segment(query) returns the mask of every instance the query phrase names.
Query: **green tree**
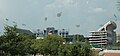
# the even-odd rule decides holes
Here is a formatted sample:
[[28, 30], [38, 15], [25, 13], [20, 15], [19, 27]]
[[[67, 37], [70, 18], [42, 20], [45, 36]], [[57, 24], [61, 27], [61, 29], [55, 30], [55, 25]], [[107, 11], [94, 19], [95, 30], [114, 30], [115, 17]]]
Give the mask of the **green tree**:
[[5, 39], [4, 36], [0, 36], [0, 48], [1, 54], [0, 55], [4, 56], [4, 52], [6, 52], [8, 47], [8, 43], [6, 43], [7, 41], [6, 37]]
[[[27, 51], [29, 47], [28, 42], [29, 41], [34, 38], [32, 37], [34, 36], [32, 36], [25, 34], [20, 34], [16, 33], [16, 28], [17, 26], [16, 25], [12, 27], [8, 26], [5, 26], [5, 32], [0, 38], [0, 39], [2, 42], [1, 41], [0, 51], [1, 49], [4, 54], [4, 56], [12, 56], [19, 55], [23, 56], [27, 54], [28, 51]], [[3, 41], [3, 39], [4, 39], [4, 40]]]
[[41, 47], [41, 51], [44, 56], [48, 55], [53, 56], [58, 56], [60, 53], [60, 48], [63, 42], [63, 38], [59, 36], [54, 35], [50, 35], [46, 37], [43, 39], [43, 41]]
[[43, 46], [42, 48], [43, 42], [43, 40], [41, 39], [33, 39], [31, 43], [30, 48], [29, 54], [31, 54], [35, 56], [36, 56], [37, 53], [42, 53], [40, 54], [44, 53], [42, 51]]
[[88, 44], [90, 43], [82, 42], [76, 42], [72, 44], [67, 43], [62, 45], [61, 51], [62, 49], [60, 56], [94, 56], [93, 53], [93, 52], [90, 48], [92, 47]]
[[85, 42], [84, 36], [82, 35], [76, 34], [75, 37], [76, 41], [79, 42]]
[[16, 46], [20, 46], [18, 48], [19, 53], [21, 56], [26, 55], [30, 52], [31, 48], [30, 47], [32, 43], [32, 40], [35, 38], [33, 36], [26, 34], [19, 34], [18, 37], [19, 41], [17, 43], [18, 45]]
[[60, 53], [61, 51], [60, 56], [72, 56], [71, 53], [73, 45], [68, 43], [64, 44], [62, 44], [61, 49], [61, 50]]

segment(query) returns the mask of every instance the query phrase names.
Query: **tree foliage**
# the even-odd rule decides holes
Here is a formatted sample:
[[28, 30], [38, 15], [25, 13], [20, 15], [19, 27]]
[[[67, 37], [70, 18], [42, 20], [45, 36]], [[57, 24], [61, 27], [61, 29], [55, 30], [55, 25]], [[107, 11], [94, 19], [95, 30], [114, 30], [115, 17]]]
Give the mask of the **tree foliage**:
[[29, 48], [28, 41], [31, 41], [29, 40], [33, 39], [33, 37], [29, 35], [25, 34], [20, 34], [16, 33], [16, 28], [17, 26], [16, 25], [12, 27], [6, 26], [5, 27], [5, 32], [0, 38], [0, 42], [1, 40], [0, 45], [0, 50], [2, 51], [2, 55], [5, 56], [12, 56], [19, 55], [23, 56], [27, 54], [28, 50], [27, 52], [27, 48]]
[[76, 41], [81, 42], [85, 42], [84, 36], [82, 35], [76, 34], [75, 37]]
[[73, 44], [65, 44], [61, 47], [64, 47], [62, 49], [61, 56], [93, 56], [92, 53], [91, 48], [90, 50], [90, 45], [82, 42], [77, 42]]
[[60, 48], [63, 42], [63, 38], [59, 36], [49, 35], [51, 36], [48, 36], [43, 39], [42, 46], [42, 51], [44, 55], [48, 55], [57, 56], [59, 55]]
[[34, 37], [30, 35], [26, 34], [20, 34], [16, 33], [16, 26], [12, 27], [6, 26], [5, 29], [5, 33], [1, 36], [0, 37], [0, 51], [2, 52], [0, 52], [2, 56], [16, 56], [16, 55], [20, 56], [24, 56], [30, 54], [36, 56], [36, 54], [42, 54], [44, 56], [94, 56], [91, 53], [91, 51], [89, 43], [84, 42], [84, 40], [83, 36], [76, 35], [77, 42], [75, 42], [71, 44], [67, 43], [63, 44], [64, 39], [61, 37], [57, 35], [49, 35], [45, 37], [43, 38], [45, 39], [34, 39]]

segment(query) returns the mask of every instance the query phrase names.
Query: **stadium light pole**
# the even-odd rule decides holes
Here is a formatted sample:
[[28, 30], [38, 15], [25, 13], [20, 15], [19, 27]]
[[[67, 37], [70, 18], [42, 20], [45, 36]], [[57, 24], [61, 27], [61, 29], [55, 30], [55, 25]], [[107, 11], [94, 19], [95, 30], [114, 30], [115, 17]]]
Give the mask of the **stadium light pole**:
[[57, 15], [59, 23], [59, 28], [58, 26], [59, 32], [61, 27], [60, 23], [60, 19], [62, 12], [58, 12], [60, 13], [57, 13]]

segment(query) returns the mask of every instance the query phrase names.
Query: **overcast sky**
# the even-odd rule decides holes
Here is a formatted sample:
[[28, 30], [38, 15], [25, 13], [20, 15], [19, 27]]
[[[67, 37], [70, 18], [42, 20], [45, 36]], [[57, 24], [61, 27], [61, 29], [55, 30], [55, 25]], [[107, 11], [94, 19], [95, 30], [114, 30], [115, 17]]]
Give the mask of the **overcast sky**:
[[[66, 29], [70, 31], [70, 34], [74, 34], [79, 33], [86, 35], [90, 34], [89, 33], [89, 31], [96, 31], [96, 30], [101, 27], [98, 25], [104, 24], [109, 21], [111, 20], [116, 22], [118, 26], [116, 31], [118, 32], [116, 33], [120, 33], [120, 11], [117, 11], [116, 6], [116, 4], [117, 0], [0, 0], [0, 30], [3, 30], [3, 24], [13, 25], [15, 24], [11, 22], [15, 21], [16, 22], [19, 28], [35, 30], [36, 29], [40, 29], [42, 30], [47, 27], [55, 27], [57, 29], [62, 29], [62, 28]], [[57, 17], [57, 13], [62, 12], [61, 17]], [[114, 13], [117, 16], [117, 21], [115, 21], [116, 19], [114, 16]], [[8, 21], [4, 20], [7, 18], [10, 20]], [[80, 25], [81, 26], [77, 28], [76, 25]], [[47, 17], [47, 21], [45, 21], [45, 17]], [[26, 24], [26, 26], [22, 26], [22, 24]]]

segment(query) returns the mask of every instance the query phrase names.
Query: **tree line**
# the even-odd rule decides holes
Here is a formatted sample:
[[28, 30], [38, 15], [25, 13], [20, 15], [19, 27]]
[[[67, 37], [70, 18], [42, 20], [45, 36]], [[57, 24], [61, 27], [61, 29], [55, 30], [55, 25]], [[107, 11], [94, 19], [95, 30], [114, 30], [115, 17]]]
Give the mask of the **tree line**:
[[0, 56], [23, 56], [32, 55], [36, 56], [37, 54], [45, 56], [92, 56], [94, 55], [91, 49], [90, 50], [91, 46], [90, 47], [89, 43], [81, 41], [70, 44], [68, 43], [63, 44], [64, 40], [63, 37], [56, 35], [49, 35], [45, 37], [43, 38], [45, 39], [35, 39], [37, 38], [31, 35], [19, 33], [16, 32], [17, 27], [16, 25], [12, 27], [6, 26], [4, 27], [5, 31], [3, 35], [0, 36]]

